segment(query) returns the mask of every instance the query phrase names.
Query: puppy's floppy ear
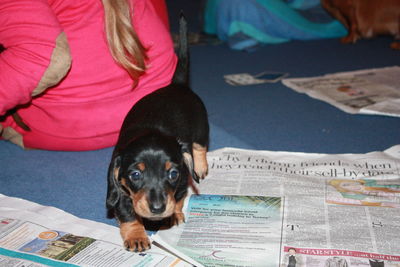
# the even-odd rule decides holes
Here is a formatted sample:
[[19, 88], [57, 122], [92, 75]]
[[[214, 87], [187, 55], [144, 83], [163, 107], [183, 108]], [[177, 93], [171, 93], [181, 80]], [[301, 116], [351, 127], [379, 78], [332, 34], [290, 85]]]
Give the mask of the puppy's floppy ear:
[[178, 141], [181, 146], [181, 149], [185, 165], [186, 165], [192, 178], [197, 182], [195, 183], [199, 183], [199, 178], [195, 172], [194, 169], [194, 163], [192, 153], [192, 148], [190, 144], [182, 142], [179, 139]]
[[121, 193], [121, 189], [119, 185], [118, 180], [119, 172], [121, 164], [121, 160], [120, 156], [115, 156], [112, 160], [109, 166], [108, 173], [108, 184], [107, 193], [106, 206], [109, 212], [115, 207], [118, 202], [120, 198]]

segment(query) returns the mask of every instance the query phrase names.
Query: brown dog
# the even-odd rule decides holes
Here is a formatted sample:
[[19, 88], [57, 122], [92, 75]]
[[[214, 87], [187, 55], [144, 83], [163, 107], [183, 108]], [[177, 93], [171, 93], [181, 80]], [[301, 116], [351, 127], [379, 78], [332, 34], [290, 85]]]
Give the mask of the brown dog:
[[[378, 35], [391, 35], [398, 39], [400, 38], [400, 0], [321, 0], [322, 5], [331, 15], [337, 19], [347, 28], [349, 32], [347, 36], [341, 39], [342, 43], [354, 43], [361, 38], [371, 38]], [[392, 42], [391, 48], [396, 49], [400, 49], [400, 42]]]

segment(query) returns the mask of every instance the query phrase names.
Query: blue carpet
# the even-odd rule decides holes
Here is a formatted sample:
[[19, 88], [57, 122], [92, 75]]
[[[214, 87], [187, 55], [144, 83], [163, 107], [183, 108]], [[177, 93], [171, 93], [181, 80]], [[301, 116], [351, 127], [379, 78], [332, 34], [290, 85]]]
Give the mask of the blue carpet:
[[[400, 142], [400, 118], [365, 115], [351, 115], [343, 112], [328, 104], [295, 92], [280, 83], [241, 87], [233, 87], [224, 82], [223, 75], [228, 74], [246, 72], [255, 74], [265, 70], [289, 72], [291, 77], [313, 76], [336, 72], [396, 65], [400, 62], [400, 52], [389, 49], [390, 38], [380, 38], [371, 40], [363, 40], [354, 45], [342, 45], [338, 40], [296, 41], [277, 45], [265, 46], [252, 53], [233, 51], [224, 44], [195, 46], [191, 48], [192, 80], [193, 89], [203, 98], [208, 110], [211, 127], [211, 150], [228, 146], [251, 149], [331, 153], [364, 153], [375, 150], [383, 150]], [[106, 192], [106, 175], [112, 148], [86, 152], [55, 152], [35, 150], [25, 151], [4, 141], [0, 141], [0, 193], [10, 196], [19, 197], [45, 205], [55, 206], [80, 217], [115, 225], [114, 220], [106, 219], [104, 200]]]
[[[283, 44], [266, 46], [252, 53], [231, 51], [224, 45], [212, 47], [206, 46], [193, 47], [192, 54], [193, 86], [205, 101], [211, 122], [251, 147], [259, 149], [330, 153], [364, 153], [373, 150], [382, 150], [390, 146], [400, 143], [400, 118], [371, 115], [354, 115], [348, 114], [326, 103], [295, 92], [281, 83], [239, 87], [230, 86], [224, 82], [222, 76], [226, 74], [246, 72], [255, 74], [267, 70], [288, 72], [291, 77], [307, 77], [337, 72], [396, 65], [400, 60], [400, 52], [391, 50], [388, 46], [392, 39], [381, 38], [372, 40], [363, 40], [354, 45], [342, 45], [337, 39], [301, 42], [297, 41]], [[223, 140], [211, 140], [216, 147], [231, 145]]]

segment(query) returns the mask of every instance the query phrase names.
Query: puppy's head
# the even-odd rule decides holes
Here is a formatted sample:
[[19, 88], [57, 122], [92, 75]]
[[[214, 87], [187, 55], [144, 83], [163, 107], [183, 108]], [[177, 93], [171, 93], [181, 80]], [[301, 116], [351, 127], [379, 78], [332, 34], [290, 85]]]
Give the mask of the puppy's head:
[[176, 202], [176, 196], [183, 196], [186, 192], [188, 184], [189, 174], [193, 172], [193, 166], [191, 154], [187, 149], [185, 145], [180, 143], [174, 138], [162, 135], [157, 133], [153, 133], [137, 138], [118, 151], [114, 156], [109, 169], [108, 182], [107, 209], [115, 209], [123, 194], [129, 196], [131, 202], [135, 213], [140, 216], [152, 220], [160, 220], [170, 216], [174, 213]]

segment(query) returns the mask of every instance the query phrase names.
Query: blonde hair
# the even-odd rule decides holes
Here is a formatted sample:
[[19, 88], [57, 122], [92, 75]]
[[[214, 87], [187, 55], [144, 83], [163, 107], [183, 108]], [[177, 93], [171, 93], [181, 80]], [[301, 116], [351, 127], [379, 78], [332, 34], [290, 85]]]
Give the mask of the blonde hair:
[[128, 2], [128, 0], [103, 0], [103, 4], [105, 13], [105, 23], [106, 35], [109, 47], [114, 60], [125, 69], [131, 76], [135, 83], [137, 83], [139, 77], [145, 72], [146, 68], [145, 60], [147, 59], [146, 54], [146, 50], [139, 39], [136, 33], [131, 20], [131, 13], [133, 9]]

